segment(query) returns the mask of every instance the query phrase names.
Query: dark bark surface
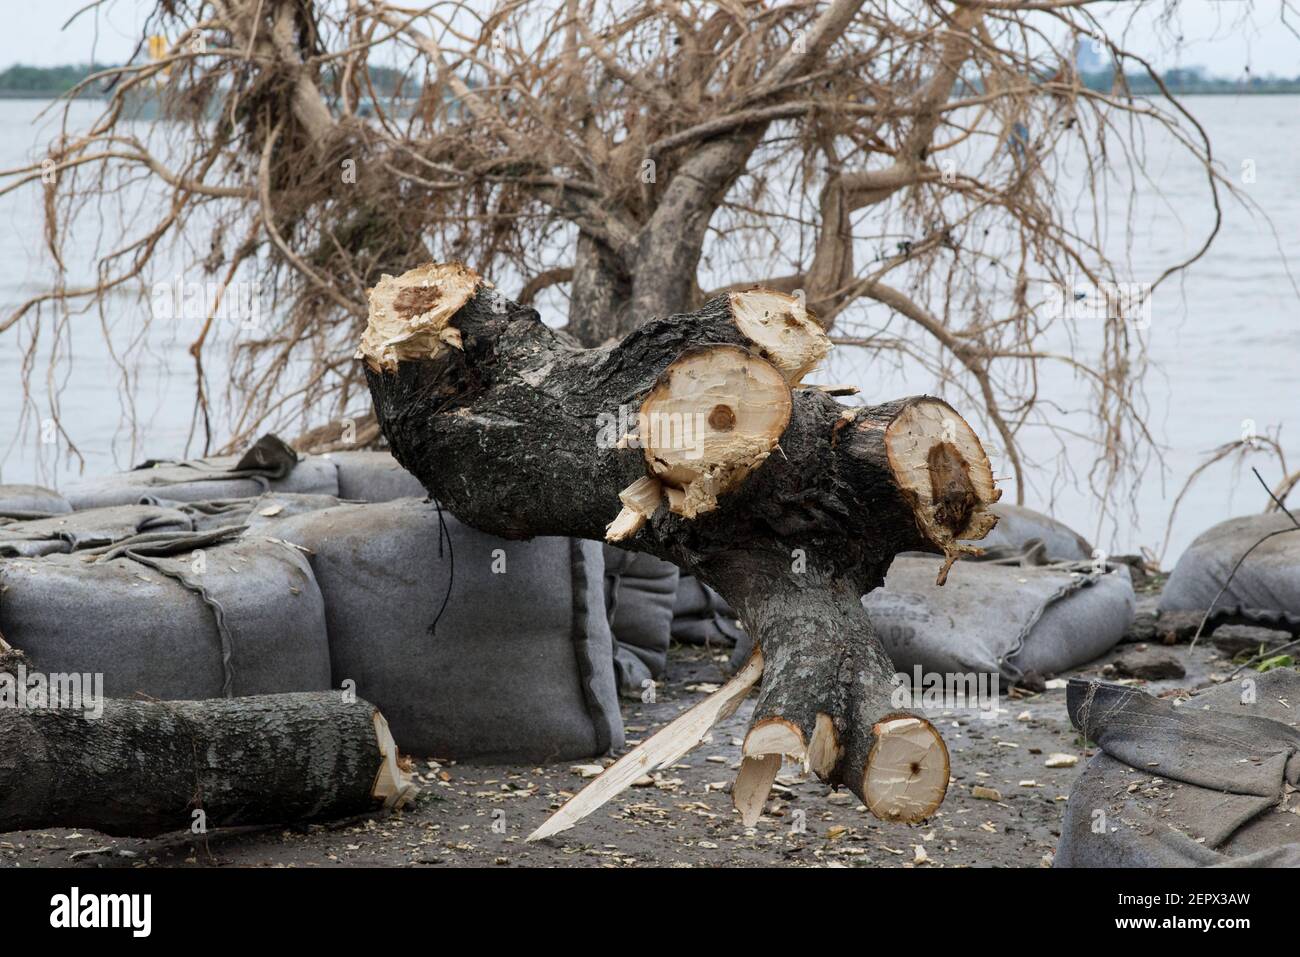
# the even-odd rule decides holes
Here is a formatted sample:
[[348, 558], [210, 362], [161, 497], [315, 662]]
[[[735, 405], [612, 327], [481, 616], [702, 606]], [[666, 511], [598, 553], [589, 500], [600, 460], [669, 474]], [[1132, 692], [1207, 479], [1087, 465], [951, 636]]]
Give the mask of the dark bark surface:
[[[580, 350], [540, 322], [537, 313], [482, 288], [453, 319], [464, 346], [430, 359], [403, 362], [394, 373], [367, 370], [380, 425], [399, 461], [446, 507], [468, 524], [506, 538], [561, 535], [603, 540], [606, 526], [620, 510], [618, 493], [646, 472], [643, 451], [602, 442], [602, 416], [618, 418], [622, 408], [632, 428], [641, 400], [670, 363], [688, 350], [714, 344], [749, 345], [731, 320], [725, 298], [713, 300], [696, 313], [651, 319], [614, 346]], [[894, 554], [903, 550], [936, 550], [916, 528], [910, 508], [872, 448], [872, 432], [859, 436], [854, 424], [865, 411], [848, 409], [820, 391], [796, 389], [790, 423], [776, 450], [742, 487], [722, 497], [716, 510], [688, 520], [661, 509], [626, 547], [667, 559], [713, 583], [724, 575], [714, 565], [747, 564], [755, 553], [770, 552], [789, 565], [793, 549], [802, 549], [809, 563], [865, 592], [879, 584]], [[910, 399], [870, 410], [874, 419], [898, 413]]]
[[79, 709], [0, 709], [0, 832], [64, 826], [94, 829], [106, 834], [145, 836], [191, 828], [197, 809], [204, 811], [206, 828], [323, 819], [367, 812], [383, 805], [371, 795], [382, 760], [374, 723], [375, 707], [363, 701], [344, 702], [338, 691], [179, 702], [105, 701], [102, 717], [92, 719]]

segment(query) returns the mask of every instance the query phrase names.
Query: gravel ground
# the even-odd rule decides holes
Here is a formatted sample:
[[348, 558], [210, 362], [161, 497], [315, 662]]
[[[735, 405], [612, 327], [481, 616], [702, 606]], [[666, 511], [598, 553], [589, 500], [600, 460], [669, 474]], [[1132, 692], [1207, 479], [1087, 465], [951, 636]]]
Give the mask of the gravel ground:
[[[188, 833], [146, 840], [108, 838], [97, 833], [62, 830], [0, 834], [0, 866], [149, 867], [195, 866], [280, 867], [388, 866], [417, 867], [497, 866], [672, 867], [723, 866], [1048, 867], [1071, 784], [1092, 753], [1068, 722], [1063, 688], [1003, 695], [996, 716], [970, 711], [932, 713], [950, 750], [952, 782], [944, 806], [930, 821], [914, 826], [880, 823], [852, 795], [784, 770], [758, 826], [746, 830], [731, 807], [729, 790], [753, 698], [685, 759], [624, 794], [569, 831], [530, 845], [523, 839], [608, 759], [533, 767], [415, 760], [423, 791], [416, 805], [398, 814], [291, 828], [239, 829], [216, 833], [197, 843]], [[624, 702], [629, 747], [653, 732], [723, 682], [726, 656], [695, 648], [677, 648], [670, 659], [670, 673], [653, 703]], [[1156, 639], [1147, 650], [1172, 653], [1187, 670], [1183, 679], [1131, 682], [1155, 694], [1178, 694], [1222, 679], [1232, 668], [1212, 644], [1161, 646]], [[1107, 663], [1142, 646], [1126, 643], [1075, 674], [1099, 676]], [[1077, 758], [1072, 766], [1047, 766], [1053, 754]], [[1155, 595], [1142, 595], [1139, 611], [1152, 609]]]

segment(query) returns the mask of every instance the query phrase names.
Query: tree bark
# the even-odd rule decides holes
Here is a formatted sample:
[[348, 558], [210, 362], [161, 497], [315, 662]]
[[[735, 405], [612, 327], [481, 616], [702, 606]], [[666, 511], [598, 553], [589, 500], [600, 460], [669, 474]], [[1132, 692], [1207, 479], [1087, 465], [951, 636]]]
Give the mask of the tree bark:
[[[845, 407], [801, 380], [830, 344], [794, 298], [755, 290], [714, 299], [694, 313], [649, 319], [614, 346], [579, 350], [463, 267], [430, 265], [379, 285], [371, 296], [371, 324], [361, 348], [379, 422], [398, 460], [462, 521], [505, 538], [556, 535], [603, 539], [674, 562], [716, 589], [736, 610], [766, 660], [757, 717], [745, 747], [765, 780], [776, 752], [804, 762], [829, 782], [846, 785], [883, 819], [917, 821], [937, 808], [947, 783], [947, 752], [926, 720], [891, 706], [894, 670], [861, 607], [860, 596], [881, 584], [894, 555], [910, 549], [958, 555], [995, 524], [988, 506], [999, 496], [979, 440], [960, 416], [940, 399], [913, 397], [866, 409]], [[678, 433], [656, 427], [656, 417], [677, 415]]]
[[631, 284], [617, 255], [591, 236], [580, 231], [576, 245], [568, 325], [566, 331], [585, 346], [598, 346], [609, 340], [620, 337], [629, 331], [628, 321]]
[[341, 817], [400, 805], [415, 792], [397, 767], [397, 751], [380, 712], [364, 701], [345, 702], [338, 691], [179, 702], [104, 701], [100, 718], [74, 708], [0, 708], [0, 832], [55, 827], [89, 828], [111, 835], [149, 836], [193, 827], [198, 819], [205, 827], [268, 824]]

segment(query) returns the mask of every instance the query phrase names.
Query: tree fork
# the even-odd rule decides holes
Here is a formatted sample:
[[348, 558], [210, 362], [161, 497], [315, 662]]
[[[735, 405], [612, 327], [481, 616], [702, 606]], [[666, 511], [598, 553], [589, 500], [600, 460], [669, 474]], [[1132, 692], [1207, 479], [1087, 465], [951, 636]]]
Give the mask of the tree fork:
[[923, 718], [891, 707], [893, 669], [859, 603], [860, 595], [880, 585], [895, 554], [916, 550], [958, 556], [997, 522], [987, 507], [998, 498], [987, 456], [969, 425], [943, 400], [922, 395], [867, 408], [849, 408], [803, 379], [829, 351], [829, 339], [796, 298], [765, 290], [731, 292], [688, 314], [651, 318], [615, 344], [584, 350], [460, 264], [430, 264], [381, 281], [370, 294], [370, 322], [359, 347], [381, 427], [399, 461], [462, 521], [505, 538], [557, 535], [610, 540], [673, 562], [713, 587], [734, 607], [763, 655], [763, 685], [735, 798], [748, 819], [761, 804], [774, 773], [772, 755], [790, 755], [829, 780], [847, 786], [884, 820], [918, 821], [939, 806], [947, 780], [947, 755], [940, 737]]

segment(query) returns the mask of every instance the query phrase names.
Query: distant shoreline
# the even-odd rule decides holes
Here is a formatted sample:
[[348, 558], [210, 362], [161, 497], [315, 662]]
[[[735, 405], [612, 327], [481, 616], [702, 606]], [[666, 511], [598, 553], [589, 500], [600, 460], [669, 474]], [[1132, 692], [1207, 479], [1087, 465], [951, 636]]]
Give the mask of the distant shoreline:
[[[1259, 96], [1300, 94], [1300, 78], [1254, 77], [1243, 79], [1228, 79], [1209, 76], [1201, 67], [1167, 70], [1159, 78], [1172, 96]], [[112, 68], [106, 64], [67, 65], [55, 67], [32, 67], [19, 64], [0, 70], [0, 100], [51, 100], [60, 98], [89, 76]], [[1144, 73], [1125, 73], [1123, 89], [1115, 90], [1116, 73], [1112, 70], [1084, 70], [1076, 74], [1083, 87], [1095, 92], [1152, 98], [1163, 97], [1164, 93], [1155, 79]], [[405, 88], [406, 78], [397, 71], [376, 66], [372, 71], [375, 75], [379, 92], [387, 97], [397, 95], [405, 99], [419, 97], [419, 87]], [[110, 93], [90, 86], [78, 93], [77, 99], [106, 99]], [[973, 91], [979, 92], [980, 83], [971, 83]], [[152, 99], [147, 90], [141, 90], [145, 98]]]

